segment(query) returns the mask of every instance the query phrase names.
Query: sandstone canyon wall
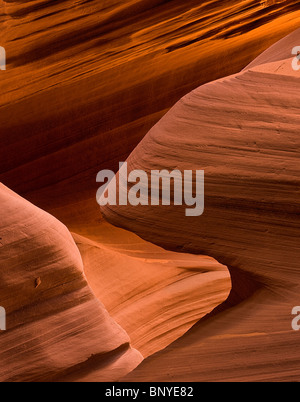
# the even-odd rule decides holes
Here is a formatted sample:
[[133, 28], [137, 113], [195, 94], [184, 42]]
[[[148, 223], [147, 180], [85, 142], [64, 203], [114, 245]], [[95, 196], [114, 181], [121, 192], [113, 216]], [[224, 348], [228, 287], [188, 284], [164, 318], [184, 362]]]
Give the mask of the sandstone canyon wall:
[[[163, 351], [148, 358], [127, 378], [131, 380], [237, 380], [298, 380], [299, 336], [291, 327], [291, 309], [299, 304], [300, 256], [299, 252], [300, 216], [299, 194], [300, 182], [299, 154], [300, 146], [298, 131], [300, 121], [298, 88], [300, 81], [299, 71], [292, 69], [291, 50], [300, 39], [299, 29], [268, 50], [240, 73], [226, 77], [199, 87], [181, 99], [150, 131], [127, 160], [129, 170], [140, 169], [149, 172], [154, 169], [203, 169], [205, 173], [205, 211], [200, 217], [185, 217], [184, 206], [104, 206], [101, 211], [110, 222], [133, 231], [149, 241], [172, 250], [210, 255], [229, 268], [233, 287], [227, 300], [209, 316], [200, 321], [186, 334]], [[162, 376], [163, 367], [169, 367]]]
[[[298, 1], [172, 1], [152, 0], [61, 1], [35, 0], [20, 2], [0, 1], [1, 46], [5, 47], [7, 58], [6, 71], [0, 71], [0, 206], [0, 305], [6, 307], [8, 330], [0, 333], [0, 380], [5, 381], [111, 381], [123, 378], [127, 380], [297, 380], [299, 351], [297, 333], [291, 331], [291, 307], [299, 304], [299, 142], [297, 136], [299, 121], [299, 74], [291, 70], [291, 48], [300, 45], [299, 30], [300, 14]], [[193, 220], [187, 219], [180, 208], [103, 208], [104, 220], [96, 201], [96, 173], [103, 168], [117, 171], [119, 161], [128, 159], [130, 168], [204, 168], [206, 177], [205, 214]]]

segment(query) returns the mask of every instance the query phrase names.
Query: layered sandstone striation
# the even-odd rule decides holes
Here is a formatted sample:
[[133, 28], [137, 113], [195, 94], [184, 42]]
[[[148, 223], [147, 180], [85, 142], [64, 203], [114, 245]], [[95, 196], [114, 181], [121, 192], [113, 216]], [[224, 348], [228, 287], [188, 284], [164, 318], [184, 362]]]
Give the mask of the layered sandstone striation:
[[226, 268], [210, 258], [172, 253], [144, 241], [132, 234], [103, 222], [103, 243], [93, 241], [74, 233], [74, 240], [65, 226], [52, 216], [36, 207], [1, 184], [1, 206], [2, 210], [0, 248], [0, 305], [5, 307], [7, 318], [6, 331], [0, 334], [1, 361], [0, 368], [0, 381], [114, 381], [131, 371], [147, 356], [162, 349], [187, 331], [194, 323], [226, 298], [230, 288], [230, 279]]
[[[188, 222], [179, 209], [104, 209], [105, 217], [116, 225], [125, 227], [148, 240], [104, 222], [95, 199], [97, 172], [102, 169], [116, 170], [120, 161], [124, 161], [152, 126], [184, 95], [200, 85], [239, 71], [270, 45], [299, 26], [300, 14], [297, 1], [162, 1], [158, 0], [60, 1], [35, 0], [22, 2], [0, 1], [1, 44], [7, 51], [7, 71], [0, 71], [0, 180], [6, 186], [1, 186], [0, 253], [0, 304], [7, 308], [9, 331], [0, 334], [2, 380], [115, 380], [127, 374], [145, 357], [166, 348], [143, 363], [130, 379], [162, 379], [163, 368], [170, 367], [168, 379], [191, 379], [297, 378], [298, 349], [296, 335], [290, 331], [290, 309], [298, 303], [298, 266], [296, 241], [299, 237], [297, 193], [298, 178], [297, 161], [298, 144], [295, 132], [298, 123], [298, 75], [290, 70], [291, 47], [300, 45], [298, 32], [275, 45], [241, 73], [204, 86], [189, 94], [151, 131], [129, 159], [131, 168], [176, 167], [205, 168], [207, 178], [205, 216]], [[172, 346], [166, 347], [183, 334], [196, 322], [227, 298], [232, 281], [233, 289], [227, 302], [213, 313], [227, 309], [213, 318], [202, 321]], [[37, 205], [41, 210], [17, 196], [15, 192]], [[172, 250], [166, 251], [153, 243]]]
[[[211, 1], [152, 0], [64, 1], [56, 2], [34, 0], [25, 2], [1, 1], [1, 45], [7, 49], [7, 70], [1, 73], [0, 125], [1, 135], [0, 164], [0, 180], [7, 186], [54, 215], [74, 231], [78, 229], [74, 224], [74, 215], [80, 215], [84, 226], [87, 217], [77, 212], [91, 204], [91, 213], [97, 216], [98, 210], [94, 202], [96, 189], [95, 176], [100, 169], [117, 169], [119, 161], [124, 161], [147, 132], [177, 100], [201, 84], [239, 71], [270, 45], [299, 26], [300, 14], [297, 0], [271, 3], [251, 0]], [[83, 205], [73, 205], [81, 200]]]
[[67, 228], [50, 215], [36, 207], [1, 185], [0, 190], [1, 209], [0, 240], [0, 304], [5, 308], [7, 316], [7, 330], [0, 333], [0, 348], [1, 352], [0, 373], [0, 381], [65, 381], [69, 380], [94, 381], [115, 380], [131, 370], [142, 361], [142, 354], [131, 348], [129, 336], [111, 317], [87, 284], [81, 257], [72, 237]]
[[133, 234], [103, 223], [103, 242], [96, 242], [75, 234], [73, 235], [82, 257], [86, 277], [96, 296], [102, 301], [109, 313], [129, 334], [132, 346], [146, 357], [162, 349], [181, 336], [199, 320], [227, 298], [231, 286], [231, 282], [227, 268], [218, 263], [214, 259], [204, 256], [199, 256], [169, 252], [142, 240]]
[[299, 29], [267, 51], [240, 73], [201, 86], [184, 97], [153, 127], [127, 160], [129, 169], [141, 169], [150, 173], [150, 169], [203, 169], [205, 173], [205, 213], [198, 217], [185, 217], [184, 206], [104, 206], [101, 211], [110, 222], [135, 232], [147, 240], [171, 250], [209, 255], [228, 267], [232, 281], [232, 289], [228, 299], [211, 314], [197, 324], [185, 335], [161, 352], [146, 359], [127, 379], [132, 380], [297, 380], [300, 374], [297, 362], [300, 353], [298, 333], [291, 329], [292, 308], [299, 304], [300, 271], [299, 258], [299, 194], [300, 182], [298, 129], [300, 121], [298, 88], [300, 83], [299, 71], [293, 71], [291, 50], [300, 39]]

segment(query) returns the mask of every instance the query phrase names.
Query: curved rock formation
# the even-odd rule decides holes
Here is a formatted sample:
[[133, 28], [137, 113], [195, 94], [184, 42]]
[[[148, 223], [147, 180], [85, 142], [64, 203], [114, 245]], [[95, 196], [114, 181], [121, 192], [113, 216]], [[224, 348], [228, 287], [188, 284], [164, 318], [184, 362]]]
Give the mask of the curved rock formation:
[[[214, 0], [208, 2], [171, 0], [46, 1], [42, 0], [22, 1], [0, 1], [1, 44], [7, 51], [7, 71], [0, 71], [0, 181], [64, 223], [71, 232], [81, 252], [86, 276], [82, 272], [83, 266], [77, 249], [67, 230], [52, 218], [1, 187], [1, 194], [5, 207], [1, 211], [1, 225], [20, 240], [0, 248], [1, 271], [0, 302], [7, 303], [9, 325], [15, 325], [12, 339], [8, 332], [0, 335], [1, 348], [5, 351], [1, 379], [25, 380], [60, 379], [115, 379], [125, 375], [142, 357], [128, 346], [129, 338], [110, 317], [108, 313], [126, 330], [134, 345], [146, 356], [166, 346], [226, 297], [229, 286], [228, 275], [221, 265], [204, 257], [168, 253], [130, 234], [103, 223], [95, 198], [97, 187], [95, 176], [100, 169], [116, 169], [119, 162], [125, 160], [146, 133], [180, 97], [202, 84], [239, 71], [272, 43], [298, 27], [300, 22], [298, 2], [294, 0], [261, 2], [251, 0], [222, 2]], [[160, 223], [149, 213], [149, 223], [155, 223], [148, 233], [149, 239], [176, 250], [197, 252], [206, 251], [231, 267], [234, 288], [241, 296], [231, 297], [234, 303], [246, 296], [244, 286], [252, 294], [262, 282], [265, 289], [267, 279], [259, 277], [264, 270], [254, 243], [248, 255], [254, 252], [253, 264], [259, 259], [255, 280], [248, 277], [253, 268], [247, 259], [247, 284], [241, 281], [242, 274], [237, 269], [247, 256], [243, 250], [233, 258], [234, 239], [245, 233], [254, 241], [253, 224], [261, 231], [261, 248], [270, 246], [273, 232], [265, 232], [259, 209], [255, 215], [258, 202], [246, 184], [242, 189], [251, 198], [243, 210], [233, 214], [237, 227], [229, 226], [228, 234], [224, 227], [223, 208], [229, 211], [243, 204], [234, 191], [237, 178], [219, 187], [219, 180], [228, 180], [229, 171], [224, 168], [224, 174], [209, 182], [211, 198], [208, 206], [219, 212], [214, 218], [216, 238], [204, 235], [190, 244], [183, 239], [200, 234], [192, 224], [190, 233], [180, 221], [172, 223], [184, 231], [170, 241], [166, 240], [164, 219]], [[237, 156], [236, 167], [243, 164], [235, 144], [243, 127], [225, 127], [227, 134], [233, 128], [237, 134], [229, 146], [221, 141], [219, 152], [226, 150], [231, 158]], [[288, 39], [287, 45], [271, 52], [267, 61], [277, 61], [288, 57], [294, 36]], [[286, 253], [274, 243], [270, 253], [275, 259], [282, 251], [281, 260], [289, 259], [291, 235], [298, 236], [297, 227], [287, 233], [288, 248]], [[258, 71], [247, 71], [252, 100], [262, 95], [256, 94]], [[226, 121], [232, 114], [231, 99], [212, 100], [218, 110], [227, 100]], [[88, 316], [80, 332], [72, 331], [80, 320], [72, 315], [82, 311]], [[145, 235], [144, 227], [136, 227], [125, 219], [120, 220], [110, 216], [117, 225], [122, 224]], [[240, 82], [239, 91], [243, 100], [243, 75], [223, 81], [227, 92], [229, 82]], [[60, 325], [62, 320], [65, 326], [65, 338], [54, 330], [45, 334], [54, 322]], [[19, 219], [23, 207], [32, 219], [32, 225], [26, 228]], [[277, 130], [288, 126], [287, 119], [297, 108], [288, 101], [291, 110], [278, 124]], [[49, 354], [66, 345], [67, 349], [62, 361]], [[268, 139], [253, 142], [253, 155], [258, 154]], [[250, 226], [239, 227], [240, 218], [250, 211]], [[294, 155], [294, 138], [288, 135], [288, 155]], [[6, 267], [10, 258], [17, 259], [16, 273]], [[58, 317], [50, 304], [50, 298], [62, 308]], [[189, 361], [184, 354], [178, 360], [178, 371]], [[195, 140], [191, 166], [200, 151]], [[266, 149], [260, 169], [263, 177], [266, 155], [273, 150]], [[216, 130], [220, 129], [224, 115], [219, 110]], [[88, 348], [84, 350], [85, 334], [92, 335]], [[272, 174], [272, 169], [260, 184], [263, 189]], [[218, 96], [224, 94], [216, 84], [210, 84]], [[165, 152], [165, 146], [172, 136], [166, 135], [161, 144]], [[278, 269], [274, 269], [273, 288], [279, 277]], [[278, 159], [286, 144], [279, 141]], [[210, 219], [202, 228], [204, 234], [211, 223]], [[22, 206], [14, 215], [10, 213], [18, 204]], [[287, 211], [288, 223], [293, 207], [292, 203]], [[140, 378], [151, 379], [151, 369], [148, 376], [141, 373]], [[288, 90], [291, 94], [291, 78], [287, 78]], [[286, 186], [294, 186], [281, 174]], [[268, 73], [270, 89], [275, 82]], [[205, 144], [203, 150], [218, 151]], [[50, 269], [54, 271], [54, 284], [50, 279]], [[27, 328], [25, 337], [21, 339], [21, 329]], [[243, 109], [241, 120], [249, 121]], [[62, 238], [54, 238], [57, 231], [62, 232]], [[273, 212], [269, 211], [272, 231]], [[144, 283], [143, 274], [147, 277], [149, 287]], [[224, 186], [224, 198], [218, 197]], [[107, 312], [95, 296], [106, 305]], [[14, 281], [21, 285], [16, 290]], [[129, 276], [122, 270], [125, 265]], [[217, 247], [222, 237], [222, 247]], [[262, 205], [268, 204], [268, 196]], [[86, 278], [95, 295], [87, 285]]]
[[197, 256], [168, 252], [158, 247], [143, 241], [136, 236], [132, 234], [103, 223], [103, 242], [95, 242], [78, 235], [73, 235], [81, 254], [84, 265], [84, 271], [89, 284], [97, 297], [101, 300], [110, 314], [130, 336], [131, 344], [145, 357], [162, 349], [181, 336], [195, 323], [227, 298], [231, 285], [228, 270], [213, 259], [203, 256]]
[[5, 308], [7, 316], [7, 330], [0, 333], [1, 358], [0, 363], [0, 381], [77, 381], [92, 381], [115, 380], [131, 370], [142, 360], [142, 356], [134, 349], [130, 347], [128, 335], [110, 316], [88, 286], [83, 271], [81, 256], [68, 230], [54, 218], [31, 204], [1, 185], [0, 190], [1, 216], [0, 235], [0, 305]]
[[300, 370], [296, 362], [300, 356], [299, 335], [291, 329], [291, 309], [299, 303], [300, 272], [299, 235], [299, 191], [300, 179], [299, 156], [300, 143], [298, 132], [300, 117], [299, 72], [292, 69], [291, 49], [300, 38], [300, 29], [265, 53], [242, 72], [202, 86], [182, 98], [146, 136], [128, 159], [128, 170], [141, 169], [150, 174], [151, 169], [203, 169], [205, 173], [205, 213], [198, 217], [185, 217], [184, 206], [104, 206], [101, 210], [110, 222], [133, 231], [147, 240], [172, 250], [210, 255], [229, 268], [232, 280], [232, 290], [227, 301], [210, 316], [200, 322], [184, 336], [163, 351], [147, 359], [126, 379], [137, 380], [293, 380], [299, 378]]
[[[0, 125], [1, 129], [0, 181], [35, 204], [51, 213], [73, 230], [74, 214], [79, 215], [73, 202], [91, 200], [94, 216], [98, 215], [97, 206], [94, 202], [96, 189], [95, 176], [100, 169], [118, 169], [118, 161], [124, 161], [146, 133], [178, 99], [201, 84], [239, 71], [270, 45], [299, 26], [300, 14], [297, 1], [291, 0], [273, 4], [250, 0], [232, 0], [222, 4], [215, 0], [207, 2], [172, 0], [136, 0], [80, 1], [68, 0], [57, 2], [38, 0], [21, 2], [12, 0], [2, 2], [2, 32], [0, 45], [7, 49], [7, 70], [1, 73]], [[62, 208], [59, 215], [56, 207]]]
[[[230, 284], [227, 270], [210, 258], [167, 252], [138, 238], [134, 235], [103, 223], [103, 244], [73, 234], [79, 251], [66, 227], [50, 215], [34, 206], [1, 184], [0, 197], [2, 212], [0, 250], [0, 305], [5, 307], [7, 315], [7, 331], [0, 334], [1, 357], [0, 372], [0, 381], [95, 381], [116, 380], [132, 370], [142, 359], [140, 353], [130, 347], [129, 342], [145, 357], [165, 347], [184, 333], [201, 317], [210, 311], [227, 297]], [[127, 331], [131, 338], [118, 326], [116, 322]]]

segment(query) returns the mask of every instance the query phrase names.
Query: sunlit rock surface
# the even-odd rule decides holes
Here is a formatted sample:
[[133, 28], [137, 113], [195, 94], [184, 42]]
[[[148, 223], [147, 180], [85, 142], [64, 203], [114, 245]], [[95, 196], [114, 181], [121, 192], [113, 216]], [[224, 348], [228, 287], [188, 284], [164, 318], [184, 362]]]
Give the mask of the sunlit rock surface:
[[[231, 284], [226, 268], [209, 257], [174, 254], [104, 222], [95, 199], [97, 189], [96, 174], [101, 169], [117, 169], [119, 161], [124, 161], [153, 125], [183, 96], [203, 84], [240, 71], [266, 48], [300, 26], [299, 1], [154, 1], [41, 1], [0, 1], [1, 46], [7, 51], [7, 70], [0, 72], [0, 182], [62, 221], [75, 238], [78, 250], [65, 227], [51, 218], [69, 240], [55, 243], [51, 249], [55, 264], [45, 268], [46, 283], [36, 264], [36, 258], [48, 262], [49, 255], [39, 254], [47, 243], [37, 224], [26, 234], [25, 251], [35, 259], [18, 259], [18, 277], [25, 276], [17, 290], [11, 288], [13, 280], [8, 281], [7, 254], [0, 268], [5, 274], [5, 281], [0, 283], [0, 305], [7, 303], [8, 323], [34, 322], [22, 340], [20, 331], [12, 340], [9, 332], [0, 334], [0, 342], [4, 342], [6, 370], [1, 370], [2, 379], [43, 379], [45, 367], [49, 379], [71, 366], [77, 368], [60, 379], [92, 380], [120, 378], [135, 367], [142, 356], [127, 346], [120, 350], [113, 348], [129, 340], [146, 357], [160, 350], [182, 335], [200, 318], [226, 299]], [[280, 262], [291, 270], [291, 283], [295, 283], [295, 252], [292, 237], [298, 238], [296, 219], [292, 230], [289, 225], [292, 210], [298, 212], [293, 195], [294, 165], [285, 168], [285, 154], [295, 162], [297, 142], [289, 131], [294, 132], [297, 106], [297, 82], [287, 67], [289, 62], [274, 66], [270, 63], [291, 58], [291, 48], [300, 44], [295, 34], [269, 50], [258, 64], [268, 64], [263, 73], [252, 70], [237, 78], [225, 79], [224, 90], [214, 83], [208, 91], [208, 104], [203, 100], [203, 110], [208, 111], [207, 117], [197, 123], [203, 129], [212, 115], [217, 129], [224, 129], [230, 143], [218, 142], [213, 149], [205, 144], [204, 150], [229, 154], [229, 165], [236, 156], [236, 167], [242, 166], [241, 151], [253, 147], [252, 155], [264, 155], [256, 175], [262, 179], [258, 186], [268, 193], [259, 201], [253, 187], [241, 183], [242, 201], [236, 187], [237, 179], [223, 161], [224, 174], [220, 175], [208, 186], [217, 216], [201, 227], [203, 240], [192, 224], [190, 237], [195, 236], [191, 244], [185, 242], [186, 230], [166, 242], [165, 232], [168, 222], [155, 223], [147, 235], [151, 241], [179, 251], [206, 252], [224, 264], [232, 264], [232, 280], [239, 284], [233, 288], [243, 298], [257, 289], [257, 281], [261, 283], [259, 275], [244, 284], [236, 267], [243, 265], [244, 270], [262, 274], [262, 264], [272, 265], [268, 259], [264, 263], [255, 242], [277, 262], [271, 280], [272, 290], [280, 277], [278, 302], [282, 303], [282, 278], [278, 268]], [[69, 291], [69, 274], [76, 272], [83, 294], [91, 298], [90, 305], [84, 304], [92, 327], [82, 329], [83, 333], [94, 328], [98, 335], [83, 353], [83, 338], [67, 326], [65, 343], [69, 345], [62, 357], [47, 357], [43, 367], [40, 358], [46, 350], [53, 350], [56, 332], [50, 332], [45, 348], [35, 354], [30, 353], [44, 336], [34, 318], [44, 302], [40, 295], [52, 274], [59, 267], [67, 274], [57, 282], [59, 292]], [[279, 367], [276, 352], [271, 355], [265, 347], [265, 367], [275, 364], [273, 378], [298, 376], [289, 357]], [[287, 290], [287, 304], [279, 315], [280, 348], [287, 348], [285, 328], [291, 338], [289, 319], [290, 304], [299, 304]], [[5, 211], [15, 206], [14, 195], [0, 212], [0, 225], [8, 225], [6, 230], [21, 239], [24, 233]], [[283, 181], [286, 194], [274, 213], [272, 200], [270, 223], [264, 226], [259, 202], [266, 206], [274, 192], [281, 194]], [[216, 369], [196, 378], [225, 378], [230, 376], [216, 357]], [[273, 216], [285, 204], [291, 203], [282, 219], [288, 225], [278, 224], [278, 237], [274, 233]], [[225, 229], [227, 210], [242, 206], [234, 228]], [[189, 362], [184, 354], [182, 358], [174, 357], [174, 379]], [[123, 225], [145, 236], [145, 228], [133, 227], [124, 216], [120, 221], [109, 215], [117, 225]], [[144, 380], [154, 378], [159, 369], [146, 361], [151, 367], [138, 376]], [[279, 182], [273, 163], [274, 151], [286, 170], [281, 172]], [[53, 313], [57, 322], [55, 303], [43, 311], [43, 324], [50, 326], [47, 316]], [[269, 150], [267, 131], [274, 132], [274, 118], [277, 123], [276, 141]], [[104, 350], [114, 350], [114, 354], [93, 358], [83, 365], [89, 355]], [[234, 112], [234, 96], [250, 106], [248, 111], [238, 109]], [[250, 224], [242, 233], [238, 223], [248, 210]], [[248, 143], [242, 143], [239, 135], [246, 127], [250, 135]], [[31, 206], [33, 222], [46, 215]], [[255, 139], [261, 128], [260, 119], [267, 119], [262, 139]], [[240, 127], [231, 123], [234, 113], [239, 113]], [[250, 372], [243, 374], [238, 364], [238, 378], [251, 378]], [[99, 342], [109, 336], [112, 344], [99, 347]], [[216, 138], [212, 126], [207, 136], [208, 143]], [[245, 335], [261, 327], [254, 323], [252, 330], [246, 324]], [[282, 91], [282, 99], [277, 93], [272, 104], [269, 96], [278, 90]], [[249, 179], [251, 173], [246, 162], [247, 175], [243, 170], [239, 174]], [[217, 321], [215, 335], [226, 325]], [[238, 231], [241, 243], [234, 259]], [[32, 302], [32, 306], [19, 315], [22, 306]], [[190, 368], [185, 370], [187, 379], [194, 379]], [[224, 360], [224, 347], [220, 343], [220, 359]], [[199, 350], [190, 349], [192, 362]], [[279, 140], [281, 130], [288, 134], [285, 140]], [[211, 97], [221, 96], [213, 101], [215, 111], [211, 111]], [[35, 232], [41, 238], [36, 251]], [[214, 229], [217, 233], [216, 239], [208, 240]], [[262, 318], [270, 329], [267, 312]], [[162, 140], [165, 145], [173, 136], [167, 135]], [[80, 302], [64, 295], [70, 304]], [[9, 246], [13, 256], [17, 243]], [[64, 308], [60, 294], [55, 299]], [[26, 358], [30, 368], [24, 374]], [[219, 227], [211, 228], [211, 222], [218, 222]], [[175, 230], [182, 223], [174, 220]], [[245, 90], [250, 91], [251, 99], [247, 99]], [[192, 115], [189, 125], [196, 125]], [[269, 186], [270, 180], [275, 183], [271, 191]], [[142, 163], [140, 148], [136, 152]], [[253, 240], [247, 252], [249, 237]], [[47, 234], [52, 229], [42, 226]], [[229, 300], [240, 301], [239, 295]], [[91, 304], [96, 314], [90, 315]], [[236, 150], [237, 142], [244, 148]], [[277, 304], [272, 314], [277, 316]], [[252, 114], [259, 113], [254, 122]], [[260, 378], [256, 370], [254, 378]], [[115, 321], [128, 333], [119, 328]]]
[[0, 336], [1, 359], [0, 364], [0, 381], [51, 381], [77, 380], [94, 381], [115, 380], [134, 368], [142, 359], [140, 353], [130, 347], [130, 339], [126, 333], [110, 316], [88, 286], [83, 270], [82, 259], [71, 235], [63, 225], [50, 215], [34, 206], [2, 185], [0, 189], [1, 208], [0, 239], [0, 304], [5, 308], [7, 316], [6, 331], [1, 331]]
[[229, 268], [232, 281], [232, 289], [228, 300], [209, 317], [199, 321], [189, 332], [163, 351], [147, 358], [126, 380], [242, 380], [297, 380], [300, 373], [296, 362], [299, 358], [299, 335], [291, 327], [293, 307], [299, 305], [300, 268], [299, 261], [300, 210], [299, 199], [300, 178], [299, 157], [300, 142], [298, 132], [300, 121], [299, 71], [293, 69], [290, 51], [300, 38], [300, 30], [298, 30], [271, 48], [241, 72], [199, 87], [180, 100], [145, 137], [128, 159], [129, 170], [140, 169], [148, 172], [152, 169], [203, 169], [205, 173], [205, 211], [200, 217], [185, 217], [184, 206], [137, 206], [104, 206], [101, 210], [110, 222], [133, 231], [147, 240], [171, 250], [210, 255]]

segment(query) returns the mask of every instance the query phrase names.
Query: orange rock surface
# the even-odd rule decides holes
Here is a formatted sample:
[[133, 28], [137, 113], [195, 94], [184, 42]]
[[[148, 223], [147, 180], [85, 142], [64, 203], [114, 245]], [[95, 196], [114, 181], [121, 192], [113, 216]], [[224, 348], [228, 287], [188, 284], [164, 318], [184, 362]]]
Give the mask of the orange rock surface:
[[92, 381], [116, 380], [136, 366], [142, 359], [140, 353], [129, 346], [130, 340], [126, 333], [110, 316], [104, 307], [92, 292], [85, 278], [81, 256], [70, 233], [65, 226], [50, 215], [31, 204], [1, 185], [0, 189], [1, 209], [0, 242], [1, 280], [0, 285], [1, 305], [5, 307], [7, 315], [7, 330], [0, 333], [0, 348], [1, 352], [0, 377], [1, 381], [67, 381], [81, 380]]
[[125, 379], [139, 381], [247, 381], [279, 381], [299, 379], [300, 370], [297, 363], [300, 353], [299, 334], [292, 329], [292, 309], [299, 304], [300, 257], [299, 250], [299, 199], [300, 177], [299, 157], [300, 143], [297, 128], [300, 122], [298, 86], [300, 82], [300, 73], [292, 68], [291, 50], [300, 39], [299, 29], [268, 50], [241, 72], [201, 86], [181, 99], [149, 132], [128, 159], [128, 170], [141, 169], [148, 172], [152, 169], [203, 169], [205, 173], [205, 210], [202, 216], [185, 217], [184, 206], [106, 206], [101, 209], [108, 221], [135, 232], [147, 240], [171, 250], [210, 255], [229, 268], [233, 287], [227, 300], [209, 316], [200, 321], [187, 333], [163, 351], [148, 358]]
[[[6, 307], [8, 330], [0, 333], [0, 380], [5, 381], [100, 381], [121, 379], [132, 380], [205, 380], [298, 379], [297, 333], [291, 331], [291, 308], [298, 303], [298, 215], [299, 145], [296, 134], [299, 123], [298, 73], [291, 70], [291, 48], [300, 45], [299, 30], [284, 39], [257, 58], [264, 50], [299, 27], [300, 15], [298, 1], [240, 1], [153, 0], [61, 1], [32, 0], [21, 2], [9, 0], [0, 2], [1, 46], [5, 47], [7, 58], [6, 71], [0, 71], [0, 199], [0, 306]], [[185, 166], [204, 168], [207, 180], [205, 214], [191, 222], [182, 218], [181, 210], [159, 209], [103, 208], [104, 217], [116, 226], [105, 221], [96, 202], [96, 173], [102, 169], [117, 170], [119, 162], [128, 159], [131, 168], [172, 167], [174, 163]], [[211, 318], [200, 319], [213, 310]], [[183, 99], [167, 114], [171, 107], [185, 95]], [[144, 362], [127, 377], [144, 358]]]

